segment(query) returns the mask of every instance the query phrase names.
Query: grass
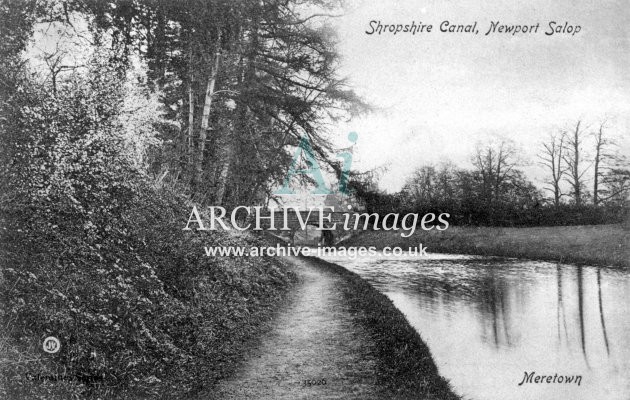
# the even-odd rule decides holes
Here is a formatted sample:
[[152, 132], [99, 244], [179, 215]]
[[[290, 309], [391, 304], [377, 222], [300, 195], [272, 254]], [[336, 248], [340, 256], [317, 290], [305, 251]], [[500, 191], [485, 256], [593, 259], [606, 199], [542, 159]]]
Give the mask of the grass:
[[444, 231], [419, 231], [407, 238], [400, 237], [400, 232], [369, 231], [359, 234], [343, 242], [343, 246], [374, 246], [379, 249], [388, 246], [399, 246], [404, 249], [421, 243], [428, 248], [428, 252], [442, 252], [463, 254], [514, 257], [529, 259], [630, 268], [630, 229], [619, 224], [611, 225], [567, 226], [515, 228], [489, 227], [450, 227]]
[[380, 386], [381, 398], [406, 399], [438, 399], [442, 400], [459, 399], [452, 391], [447, 381], [440, 376], [429, 349], [416, 330], [410, 326], [404, 316], [389, 299], [356, 274], [338, 265], [313, 257], [305, 257], [315, 266], [339, 275], [343, 278], [344, 283], [340, 289], [350, 309], [358, 318], [359, 322], [369, 333], [376, 344], [376, 354], [378, 369], [377, 382]]

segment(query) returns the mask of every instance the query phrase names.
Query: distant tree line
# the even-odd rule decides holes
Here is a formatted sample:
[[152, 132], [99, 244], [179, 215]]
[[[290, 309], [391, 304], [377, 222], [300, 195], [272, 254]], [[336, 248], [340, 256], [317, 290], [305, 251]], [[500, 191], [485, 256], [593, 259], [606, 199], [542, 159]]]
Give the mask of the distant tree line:
[[[368, 176], [356, 177], [353, 187], [371, 212], [387, 213], [395, 210], [424, 213], [450, 213], [453, 224], [460, 225], [516, 226], [598, 224], [619, 222], [627, 218], [630, 189], [630, 170], [625, 160], [615, 149], [615, 142], [606, 135], [606, 121], [587, 134], [581, 122], [577, 122], [573, 129], [550, 136], [549, 140], [542, 143], [539, 160], [546, 172], [545, 187], [539, 189], [529, 180], [521, 169], [526, 163], [517, 147], [511, 140], [500, 138], [476, 146], [471, 157], [472, 169], [461, 168], [450, 162], [444, 162], [438, 165], [427, 165], [417, 168], [407, 180], [400, 193], [388, 194], [379, 191], [373, 183], [373, 177]], [[592, 156], [587, 157], [584, 143], [587, 138], [592, 139]], [[592, 192], [587, 185], [587, 178], [592, 180]]]

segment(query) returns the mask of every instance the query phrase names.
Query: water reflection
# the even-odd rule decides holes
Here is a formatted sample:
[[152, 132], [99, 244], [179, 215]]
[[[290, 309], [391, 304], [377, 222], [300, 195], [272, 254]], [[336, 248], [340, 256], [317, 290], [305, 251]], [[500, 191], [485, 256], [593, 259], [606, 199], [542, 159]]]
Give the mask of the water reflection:
[[598, 299], [600, 318], [602, 329], [606, 350], [608, 355], [610, 355], [609, 343], [607, 334], [603, 309], [602, 295], [601, 284], [601, 270], [599, 267], [597, 270], [597, 277], [598, 295]]
[[[458, 393], [474, 399], [600, 399], [630, 399], [630, 318], [625, 308], [630, 302], [630, 273], [616, 270], [528, 261], [463, 256], [433, 255], [429, 258], [389, 257], [380, 256], [352, 260], [339, 258], [330, 259], [360, 274], [390, 298], [429, 344], [441, 372], [451, 382]], [[528, 384], [517, 386], [526, 371], [542, 375], [565, 374], [584, 376], [580, 386], [563, 384]]]

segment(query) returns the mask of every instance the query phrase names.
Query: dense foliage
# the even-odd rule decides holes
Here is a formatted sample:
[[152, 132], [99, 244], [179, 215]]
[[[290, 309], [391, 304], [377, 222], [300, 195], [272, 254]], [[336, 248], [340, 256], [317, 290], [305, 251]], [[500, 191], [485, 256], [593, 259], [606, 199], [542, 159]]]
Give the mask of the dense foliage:
[[158, 162], [152, 165], [154, 174], [162, 174], [183, 183], [189, 195], [199, 202], [231, 207], [264, 202], [275, 184], [282, 180], [290, 162], [286, 148], [297, 145], [302, 136], [309, 136], [318, 157], [330, 163], [327, 123], [360, 111], [366, 107], [336, 74], [338, 59], [333, 31], [320, 16], [338, 8], [338, 1], [316, 0], [281, 1], [277, 0], [255, 1], [196, 0], [183, 2], [160, 1], [98, 1], [75, 0], [65, 2], [67, 9], [49, 13], [51, 18], [64, 22], [72, 11], [92, 16], [93, 28], [112, 37], [111, 48], [116, 60], [126, 66], [136, 55], [146, 61], [148, 85], [162, 94], [161, 101], [166, 107], [166, 119], [178, 125], [178, 129], [164, 133], [165, 144]]
[[[265, 316], [288, 282], [288, 273], [270, 260], [210, 259], [203, 256], [202, 245], [244, 245], [254, 239], [217, 233], [205, 238], [182, 232], [188, 206], [185, 199], [169, 190], [156, 189], [132, 163], [120, 123], [120, 113], [112, 107], [118, 88], [115, 70], [109, 75], [99, 67], [100, 76], [70, 84], [51, 98], [22, 82], [12, 101], [10, 124], [3, 132], [16, 134], [13, 141], [3, 138], [13, 155], [3, 172], [9, 195], [2, 207], [2, 290], [4, 338], [36, 359], [34, 364], [3, 364], [6, 396], [19, 397], [33, 388], [33, 382], [25, 378], [28, 374], [44, 376], [60, 375], [83, 383], [82, 396], [94, 386], [124, 396], [125, 391], [141, 390], [154, 395], [181, 394], [194, 389], [201, 376], [208, 382], [226, 370], [217, 360], [232, 361], [236, 349], [252, 330], [251, 314]], [[54, 356], [42, 357], [41, 340], [50, 334], [61, 339], [63, 350]]]
[[[230, 372], [247, 342], [254, 339], [291, 282], [291, 275], [279, 261], [266, 258], [210, 258], [203, 253], [203, 246], [256, 245], [261, 239], [218, 232], [202, 236], [182, 230], [191, 206], [187, 183], [173, 180], [167, 184], [151, 172], [161, 164], [172, 132], [178, 128], [177, 121], [170, 120], [158, 93], [144, 82], [141, 60], [132, 65], [103, 43], [111, 43], [111, 37], [96, 30], [84, 64], [52, 77], [29, 63], [24, 54], [35, 23], [55, 9], [53, 5], [34, 2], [1, 3], [3, 24], [0, 64], [1, 110], [0, 227], [0, 292], [2, 329], [0, 333], [0, 398], [67, 398], [76, 397], [125, 398], [143, 396], [159, 398], [187, 397]], [[42, 340], [49, 335], [60, 339], [63, 350], [54, 354], [43, 353]]]

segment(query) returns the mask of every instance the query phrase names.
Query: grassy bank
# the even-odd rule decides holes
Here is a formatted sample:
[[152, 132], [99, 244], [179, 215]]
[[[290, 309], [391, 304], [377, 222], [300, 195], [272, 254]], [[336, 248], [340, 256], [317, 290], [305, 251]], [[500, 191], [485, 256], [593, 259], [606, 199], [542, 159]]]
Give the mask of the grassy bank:
[[460, 398], [451, 391], [447, 381], [440, 376], [429, 349], [415, 329], [409, 325], [403, 314], [397, 309], [389, 299], [356, 274], [338, 265], [330, 263], [314, 257], [304, 257], [317, 267], [342, 276], [344, 283], [340, 289], [351, 311], [357, 315], [361, 325], [370, 334], [376, 345], [378, 372], [377, 381], [382, 391], [382, 398], [403, 399], [435, 399], [446, 400]]
[[441, 252], [465, 254], [517, 257], [538, 260], [555, 261], [630, 268], [630, 230], [619, 225], [592, 225], [590, 226], [565, 226], [518, 228], [484, 227], [450, 227], [445, 231], [423, 231], [417, 230], [415, 234], [407, 238], [401, 237], [399, 232], [370, 231], [362, 233], [343, 242], [343, 246], [374, 246], [378, 248], [399, 246], [405, 249], [411, 246], [417, 246], [419, 242], [428, 247], [428, 252]]

